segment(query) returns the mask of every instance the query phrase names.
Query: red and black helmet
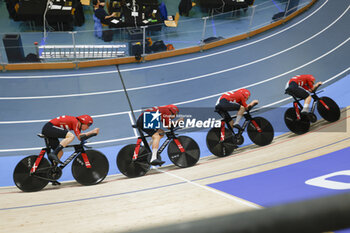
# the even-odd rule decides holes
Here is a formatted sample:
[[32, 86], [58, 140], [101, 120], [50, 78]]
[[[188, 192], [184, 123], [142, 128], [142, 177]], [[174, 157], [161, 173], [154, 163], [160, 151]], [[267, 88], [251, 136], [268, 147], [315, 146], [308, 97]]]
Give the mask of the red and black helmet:
[[177, 115], [179, 112], [179, 110], [177, 106], [173, 105], [167, 105], [167, 106], [172, 113], [173, 115]]
[[249, 90], [247, 89], [241, 88], [243, 89], [239, 89], [238, 92], [239, 92], [248, 100], [251, 94]]
[[312, 75], [310, 75], [310, 81], [313, 83], [315, 83], [315, 77]]
[[80, 115], [82, 116], [78, 116], [77, 119], [83, 124], [89, 125], [89, 126], [93, 124], [93, 120], [91, 116], [87, 115]]

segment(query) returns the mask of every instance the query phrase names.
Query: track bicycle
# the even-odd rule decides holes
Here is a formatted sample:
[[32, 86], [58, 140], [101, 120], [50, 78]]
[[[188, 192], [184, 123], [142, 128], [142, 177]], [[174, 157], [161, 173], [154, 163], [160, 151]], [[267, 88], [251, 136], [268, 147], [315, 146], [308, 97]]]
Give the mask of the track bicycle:
[[234, 132], [233, 126], [232, 128], [229, 123], [233, 118], [228, 119], [225, 117], [224, 110], [215, 110], [219, 115], [223, 117], [221, 120], [221, 128], [213, 128], [209, 130], [206, 139], [206, 143], [208, 148], [210, 152], [219, 157], [229, 156], [238, 146], [243, 144], [244, 142], [243, 132], [247, 129], [248, 136], [254, 143], [260, 146], [264, 146], [269, 144], [272, 142], [274, 135], [274, 130], [272, 126], [269, 121], [262, 117], [251, 117], [250, 110], [256, 105], [254, 105], [248, 109], [243, 116], [244, 116], [245, 120], [242, 127], [242, 131]]
[[[62, 171], [73, 159], [73, 163], [71, 169], [74, 179], [79, 183], [83, 185], [92, 185], [100, 183], [107, 175], [109, 168], [109, 164], [105, 155], [99, 151], [93, 150], [89, 147], [85, 145], [87, 139], [97, 135], [98, 134], [92, 134], [88, 136], [81, 136], [81, 140], [80, 144], [73, 145], [69, 145], [65, 148], [74, 147], [74, 152], [65, 160], [63, 164], [58, 166], [57, 163], [52, 164], [43, 156], [46, 154], [48, 155], [52, 149], [49, 145], [48, 138], [42, 134], [38, 134], [39, 137], [44, 139], [46, 147], [41, 149], [40, 155], [33, 155], [23, 158], [16, 166], [13, 173], [13, 178], [14, 182], [18, 188], [25, 192], [32, 192], [41, 190], [50, 182], [56, 182], [62, 175]], [[85, 150], [86, 148], [90, 150]]]
[[302, 113], [303, 105], [299, 102], [303, 99], [297, 97], [287, 89], [285, 93], [291, 95], [294, 99], [293, 103], [293, 107], [287, 109], [284, 115], [284, 120], [286, 125], [289, 130], [297, 134], [303, 134], [309, 131], [311, 123], [317, 122], [317, 117], [315, 113], [316, 106], [318, 112], [326, 121], [330, 122], [334, 122], [340, 119], [340, 109], [336, 102], [330, 98], [325, 96], [319, 98], [317, 94], [321, 93], [322, 91], [315, 92], [319, 86], [310, 94], [313, 100], [311, 109], [309, 113]]
[[[133, 127], [138, 129], [140, 136], [137, 140], [136, 144], [131, 144], [127, 145], [120, 150], [117, 156], [117, 166], [120, 172], [126, 176], [130, 178], [139, 177], [145, 175], [150, 169], [151, 164], [150, 163], [152, 151], [145, 137], [151, 137], [148, 135], [145, 136], [141, 130], [136, 126], [138, 125], [133, 125]], [[163, 150], [168, 146], [168, 156], [172, 163], [179, 167], [184, 168], [194, 166], [198, 162], [200, 155], [200, 150], [198, 144], [191, 138], [187, 136], [176, 136], [179, 135], [174, 132], [180, 128], [170, 128], [169, 131], [164, 132], [167, 138], [157, 151], [157, 156], [160, 156]]]

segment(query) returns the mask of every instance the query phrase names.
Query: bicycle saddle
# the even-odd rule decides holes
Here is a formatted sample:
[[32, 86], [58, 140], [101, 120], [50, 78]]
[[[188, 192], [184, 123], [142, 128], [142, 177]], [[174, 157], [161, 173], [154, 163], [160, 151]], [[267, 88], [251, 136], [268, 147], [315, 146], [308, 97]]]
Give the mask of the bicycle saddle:
[[46, 136], [40, 133], [38, 133], [37, 136], [41, 138], [48, 138]]
[[285, 94], [292, 95], [293, 97], [293, 94], [289, 89], [288, 87], [285, 91]]

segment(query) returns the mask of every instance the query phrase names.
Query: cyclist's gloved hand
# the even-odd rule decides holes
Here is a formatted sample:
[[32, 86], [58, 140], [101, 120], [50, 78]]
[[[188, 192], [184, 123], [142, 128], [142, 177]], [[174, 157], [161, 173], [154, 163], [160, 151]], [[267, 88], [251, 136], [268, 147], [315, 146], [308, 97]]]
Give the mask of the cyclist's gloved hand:
[[80, 136], [80, 140], [83, 141], [87, 139], [88, 138], [86, 134], [81, 134]]

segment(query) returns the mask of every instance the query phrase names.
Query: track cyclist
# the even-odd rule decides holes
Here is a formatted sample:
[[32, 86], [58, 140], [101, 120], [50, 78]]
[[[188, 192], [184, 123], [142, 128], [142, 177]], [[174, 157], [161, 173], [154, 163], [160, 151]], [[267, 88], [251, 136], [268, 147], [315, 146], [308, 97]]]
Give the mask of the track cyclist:
[[[249, 90], [243, 88], [236, 91], [230, 91], [223, 94], [218, 100], [216, 104], [215, 108], [218, 112], [222, 113], [224, 118], [227, 119], [231, 119], [229, 123], [232, 128], [236, 128], [240, 132], [244, 131], [240, 125], [240, 121], [242, 118], [246, 110], [247, 110], [252, 106], [258, 104], [258, 100], [253, 100], [251, 103], [247, 104], [247, 100], [248, 100], [251, 94]], [[237, 116], [234, 123], [228, 111], [238, 111]]]
[[[49, 138], [49, 145], [54, 151], [48, 154], [48, 158], [50, 159], [53, 164], [62, 163], [60, 159], [62, 157], [63, 153], [62, 149], [68, 145], [73, 141], [75, 137], [69, 130], [73, 130], [78, 139], [81, 140], [81, 136], [88, 136], [94, 133], [99, 134], [99, 128], [96, 128], [86, 133], [82, 134], [81, 132], [86, 130], [93, 124], [93, 120], [91, 116], [87, 115], [82, 115], [77, 117], [64, 115], [53, 119], [48, 122], [43, 126], [42, 130], [42, 134]], [[60, 143], [58, 138], [64, 138]]]
[[321, 85], [322, 85], [322, 81], [315, 84], [315, 77], [312, 75], [306, 74], [302, 74], [304, 75], [298, 75], [293, 77], [287, 82], [285, 90], [286, 90], [286, 93], [291, 94], [298, 98], [303, 99], [304, 99], [304, 104], [301, 113], [305, 113], [308, 114], [309, 112], [309, 106], [312, 98], [310, 94], [312, 92]]
[[[163, 165], [166, 161], [162, 161], [160, 155], [157, 156], [157, 153], [159, 145], [161, 139], [164, 135], [164, 130], [160, 128], [156, 129], [157, 128], [148, 128], [144, 127], [145, 116], [145, 112], [157, 112], [152, 114], [160, 114], [154, 116], [160, 116], [161, 121], [163, 125], [169, 128], [171, 128], [171, 120], [175, 118], [179, 111], [178, 107], [174, 105], [167, 105], [165, 106], [153, 107], [145, 110], [138, 118], [137, 121], [137, 127], [146, 133], [152, 138], [151, 142], [152, 152], [152, 156], [150, 162], [150, 164], [155, 166], [159, 166]], [[181, 118], [176, 121], [184, 120]]]

